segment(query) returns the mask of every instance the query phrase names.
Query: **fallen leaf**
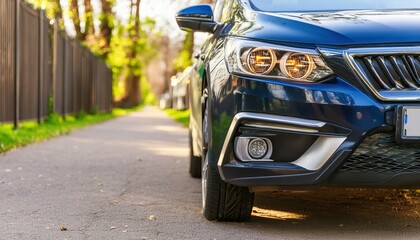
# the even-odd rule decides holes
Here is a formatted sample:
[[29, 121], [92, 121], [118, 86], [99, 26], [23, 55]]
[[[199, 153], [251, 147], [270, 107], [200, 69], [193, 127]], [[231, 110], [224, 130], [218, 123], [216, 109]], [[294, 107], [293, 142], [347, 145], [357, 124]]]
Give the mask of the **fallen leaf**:
[[60, 229], [60, 231], [67, 231], [67, 228], [65, 226], [61, 226]]
[[151, 221], [155, 221], [156, 220], [156, 216], [154, 215], [150, 215], [148, 219]]

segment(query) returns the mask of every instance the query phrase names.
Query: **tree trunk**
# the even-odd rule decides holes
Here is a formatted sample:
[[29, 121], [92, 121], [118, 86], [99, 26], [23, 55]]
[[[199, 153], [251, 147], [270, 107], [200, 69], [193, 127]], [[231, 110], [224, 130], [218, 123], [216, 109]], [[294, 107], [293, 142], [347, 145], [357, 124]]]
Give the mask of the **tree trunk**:
[[69, 16], [70, 18], [73, 22], [75, 29], [76, 33], [76, 37], [80, 40], [83, 40], [83, 35], [81, 29], [80, 22], [81, 24], [80, 18], [78, 2], [78, 0], [69, 0]]
[[194, 33], [190, 32], [189, 31], [186, 35], [185, 40], [185, 44], [184, 42], [186, 50], [190, 53], [190, 55], [191, 57], [194, 51], [194, 46], [195, 42]]
[[138, 38], [139, 31], [140, 19], [140, 4], [141, 0], [136, 0], [136, 4], [135, 8], [136, 12], [135, 17], [135, 31]]
[[51, 4], [53, 5], [54, 13], [54, 18], [57, 19], [63, 19], [63, 12], [62, 7], [60, 1], [61, 0], [51, 0]]
[[91, 0], [84, 0], [85, 11], [84, 16], [85, 28], [83, 34], [83, 40], [85, 41], [87, 40], [89, 36], [94, 35], [93, 13], [93, 9], [91, 4]]
[[112, 35], [113, 25], [113, 18], [112, 5], [110, 0], [101, 0], [102, 6], [102, 10], [100, 30], [100, 34], [104, 41], [103, 47], [102, 45], [101, 48], [103, 51], [103, 57], [107, 56], [109, 52], [110, 43]]
[[[141, 102], [140, 76], [134, 73], [136, 72], [131, 64], [127, 67], [129, 67], [128, 75], [125, 80], [125, 95], [121, 102], [122, 107], [131, 107], [138, 106]], [[138, 57], [136, 50], [137, 42], [140, 36], [140, 4], [141, 0], [135, 0], [135, 17], [130, 19], [130, 21], [134, 21], [133, 28], [130, 32], [130, 37], [132, 41], [132, 45], [127, 51], [127, 58], [130, 59], [130, 63], [134, 61]]]

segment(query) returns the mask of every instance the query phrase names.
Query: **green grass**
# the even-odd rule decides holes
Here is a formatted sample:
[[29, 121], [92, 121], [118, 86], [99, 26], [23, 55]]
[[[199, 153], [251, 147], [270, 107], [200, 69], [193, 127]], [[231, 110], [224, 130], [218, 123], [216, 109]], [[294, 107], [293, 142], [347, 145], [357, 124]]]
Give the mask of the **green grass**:
[[77, 129], [97, 123], [103, 122], [110, 119], [127, 114], [136, 110], [140, 109], [140, 107], [129, 109], [114, 109], [111, 113], [101, 114], [86, 114], [82, 113], [71, 116], [66, 116], [65, 120], [57, 114], [52, 114], [40, 125], [35, 122], [25, 122], [21, 123], [19, 129], [15, 130], [14, 129], [12, 124], [0, 124], [0, 153], [32, 143], [41, 141], [61, 135], [70, 133], [73, 130]]
[[165, 113], [176, 121], [180, 123], [186, 127], [189, 127], [189, 120], [190, 110], [186, 110], [180, 111], [173, 109], [168, 109], [164, 111], [167, 112]]

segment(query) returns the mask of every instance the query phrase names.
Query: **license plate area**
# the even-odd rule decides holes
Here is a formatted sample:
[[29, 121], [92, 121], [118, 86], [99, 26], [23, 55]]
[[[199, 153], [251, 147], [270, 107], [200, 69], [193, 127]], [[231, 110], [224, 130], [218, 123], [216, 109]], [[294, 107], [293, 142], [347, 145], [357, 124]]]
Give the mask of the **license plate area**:
[[420, 107], [401, 106], [398, 110], [397, 117], [397, 131], [396, 136], [398, 141], [405, 142], [420, 142]]

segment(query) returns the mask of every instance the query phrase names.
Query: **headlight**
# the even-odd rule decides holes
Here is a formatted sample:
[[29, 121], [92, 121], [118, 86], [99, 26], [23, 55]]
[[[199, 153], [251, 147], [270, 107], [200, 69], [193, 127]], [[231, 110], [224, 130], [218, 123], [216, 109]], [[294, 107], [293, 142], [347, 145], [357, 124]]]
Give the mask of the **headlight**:
[[288, 80], [292, 80], [310, 82], [315, 82], [333, 74], [332, 70], [328, 68], [316, 50], [310, 49], [304, 49], [281, 46], [259, 42], [242, 40], [231, 38], [227, 40], [225, 47], [226, 60], [230, 72], [243, 75], [276, 78]]
[[246, 62], [245, 66], [253, 73], [260, 74], [266, 74], [270, 72], [275, 67], [276, 61], [276, 55], [274, 51], [270, 49], [258, 48], [248, 49], [248, 53], [244, 54], [246, 58]]
[[310, 55], [297, 53], [288, 52], [283, 55], [283, 56], [279, 64], [280, 64], [280, 69], [283, 74], [293, 79], [304, 79], [308, 77], [313, 71], [315, 69], [315, 65], [313, 59]]

